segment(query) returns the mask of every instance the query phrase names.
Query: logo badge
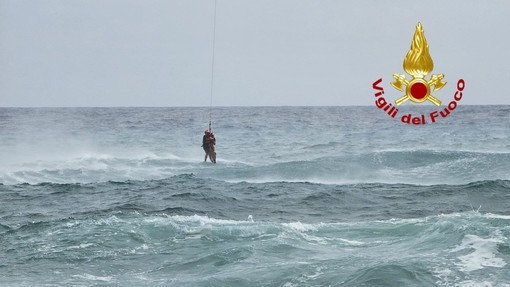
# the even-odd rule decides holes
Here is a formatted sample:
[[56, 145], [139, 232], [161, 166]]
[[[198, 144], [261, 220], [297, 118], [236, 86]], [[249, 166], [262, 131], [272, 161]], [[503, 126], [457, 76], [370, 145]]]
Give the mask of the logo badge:
[[[394, 81], [390, 83], [396, 90], [406, 93], [394, 101], [394, 105], [383, 96], [385, 92], [382, 78], [380, 78], [371, 85], [374, 90], [375, 102], [375, 106], [392, 118], [396, 118], [400, 111], [397, 107], [408, 100], [412, 102], [420, 104], [428, 101], [438, 107], [442, 105], [442, 101], [432, 95], [432, 93], [442, 89], [446, 84], [443, 80], [445, 74], [433, 74], [429, 77], [426, 76], [431, 73], [434, 67], [432, 58], [429, 53], [429, 49], [421, 23], [418, 23], [411, 45], [410, 49], [404, 59], [403, 66], [405, 72], [412, 77], [410, 80], [406, 79], [406, 74], [393, 73]], [[457, 81], [456, 90], [453, 95], [453, 99], [444, 108], [442, 107], [438, 110], [416, 115], [416, 114], [407, 113], [399, 117], [404, 124], [423, 125], [429, 123], [436, 123], [448, 117], [456, 108], [463, 96], [463, 91], [465, 87], [465, 82], [462, 78]]]
[[408, 100], [417, 103], [421, 103], [428, 100], [437, 106], [441, 106], [441, 101], [435, 97], [431, 95], [432, 86], [434, 92], [439, 90], [445, 86], [447, 82], [443, 82], [444, 74], [435, 74], [431, 76], [430, 81], [425, 78], [433, 69], [433, 60], [429, 53], [429, 49], [421, 23], [418, 23], [413, 39], [410, 50], [404, 58], [403, 67], [406, 73], [412, 76], [412, 78], [409, 82], [406, 78], [404, 74], [393, 74], [395, 81], [391, 83], [394, 88], [402, 92], [404, 91], [403, 84], [405, 87], [405, 95], [394, 101], [397, 106]]

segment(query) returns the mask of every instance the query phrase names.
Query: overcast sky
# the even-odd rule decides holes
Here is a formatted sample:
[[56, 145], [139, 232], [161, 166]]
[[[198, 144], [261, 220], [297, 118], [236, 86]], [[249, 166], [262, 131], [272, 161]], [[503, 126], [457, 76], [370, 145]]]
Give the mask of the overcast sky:
[[[433, 73], [444, 73], [448, 85], [433, 95], [444, 101], [451, 101], [458, 78], [464, 78], [467, 84], [461, 104], [510, 104], [507, 84], [510, 80], [509, 40], [510, 32], [510, 1], [437, 1], [402, 1], [276, 0], [217, 0], [213, 102], [215, 106], [316, 105], [373, 105], [374, 95], [371, 85], [378, 78], [383, 77], [386, 97], [394, 100], [402, 95], [389, 85], [393, 73], [403, 73], [402, 62], [408, 50], [418, 21], [422, 23], [434, 63]], [[213, 42], [214, 0], [72, 0], [0, 0], [0, 106], [208, 106], [210, 98]]]

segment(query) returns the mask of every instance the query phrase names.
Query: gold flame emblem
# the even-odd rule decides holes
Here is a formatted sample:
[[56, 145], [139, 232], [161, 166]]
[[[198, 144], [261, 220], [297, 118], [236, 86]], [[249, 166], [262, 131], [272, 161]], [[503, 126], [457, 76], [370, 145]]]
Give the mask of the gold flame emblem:
[[406, 85], [405, 95], [394, 102], [397, 106], [408, 100], [410, 100], [416, 103], [421, 103], [428, 100], [437, 106], [441, 105], [441, 101], [433, 96], [431, 94], [431, 88], [433, 85], [433, 91], [437, 91], [444, 87], [447, 83], [442, 81], [444, 74], [436, 74], [431, 76], [430, 80], [426, 81], [425, 76], [433, 70], [433, 61], [429, 53], [429, 49], [421, 23], [417, 24], [411, 47], [404, 60], [403, 65], [404, 71], [413, 77], [409, 82], [406, 78], [404, 74], [393, 74], [395, 81], [390, 84], [398, 90], [404, 92], [403, 85]]

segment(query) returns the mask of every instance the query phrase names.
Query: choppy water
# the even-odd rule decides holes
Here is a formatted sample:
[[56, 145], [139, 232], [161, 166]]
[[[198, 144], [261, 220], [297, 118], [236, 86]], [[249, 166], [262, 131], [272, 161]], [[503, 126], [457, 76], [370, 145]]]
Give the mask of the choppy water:
[[0, 286], [438, 286], [510, 286], [510, 106], [459, 106], [449, 117], [434, 125], [408, 126], [390, 118], [375, 107], [305, 107], [213, 108], [213, 127], [217, 138], [218, 164], [202, 163], [201, 137], [209, 117], [208, 109], [198, 108], [122, 108], [0, 109]]

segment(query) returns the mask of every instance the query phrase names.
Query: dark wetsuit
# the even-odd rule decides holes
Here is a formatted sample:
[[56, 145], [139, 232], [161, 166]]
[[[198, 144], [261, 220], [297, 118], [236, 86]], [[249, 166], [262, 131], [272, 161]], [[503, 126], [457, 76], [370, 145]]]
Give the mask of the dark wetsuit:
[[204, 135], [203, 138], [203, 142], [202, 146], [204, 150], [204, 151], [209, 152], [211, 147], [211, 143], [210, 138], [208, 135]]

